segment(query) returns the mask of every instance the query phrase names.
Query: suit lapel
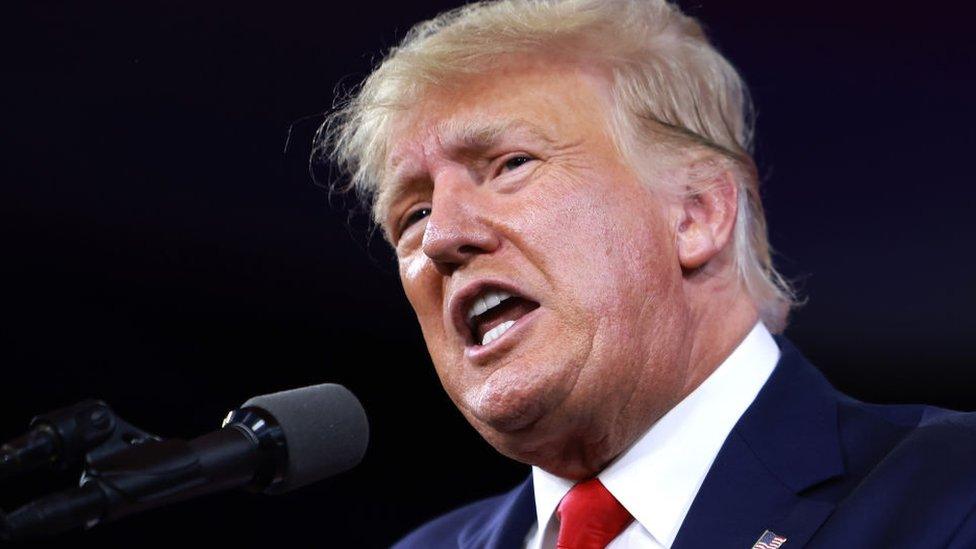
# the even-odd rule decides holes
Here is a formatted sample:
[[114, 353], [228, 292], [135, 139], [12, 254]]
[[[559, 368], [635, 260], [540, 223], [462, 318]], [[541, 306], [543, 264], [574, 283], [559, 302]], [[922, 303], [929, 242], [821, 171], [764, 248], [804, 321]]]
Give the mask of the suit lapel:
[[505, 549], [522, 546], [530, 528], [536, 521], [536, 515], [531, 474], [528, 479], [505, 496], [487, 520], [473, 524], [459, 533], [458, 540], [459, 547], [466, 548]]
[[673, 545], [674, 549], [709, 547], [750, 548], [767, 529], [787, 538], [784, 547], [791, 549], [804, 545], [833, 510], [835, 504], [804, 497], [804, 491], [826, 480], [844, 474], [844, 469], [837, 423], [837, 393], [814, 367], [785, 339], [777, 338], [782, 354], [777, 367], [758, 396], [733, 429], [719, 453], [694, 501]]

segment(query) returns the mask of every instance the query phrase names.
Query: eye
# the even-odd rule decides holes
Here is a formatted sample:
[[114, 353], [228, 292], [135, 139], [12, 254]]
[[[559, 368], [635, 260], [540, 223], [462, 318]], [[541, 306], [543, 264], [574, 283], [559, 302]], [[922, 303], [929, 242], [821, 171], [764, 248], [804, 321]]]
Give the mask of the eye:
[[422, 207], [414, 210], [404, 217], [400, 227], [400, 234], [402, 234], [413, 225], [431, 214], [431, 207]]
[[535, 159], [532, 157], [524, 154], [520, 154], [506, 159], [502, 166], [502, 171], [513, 171]]

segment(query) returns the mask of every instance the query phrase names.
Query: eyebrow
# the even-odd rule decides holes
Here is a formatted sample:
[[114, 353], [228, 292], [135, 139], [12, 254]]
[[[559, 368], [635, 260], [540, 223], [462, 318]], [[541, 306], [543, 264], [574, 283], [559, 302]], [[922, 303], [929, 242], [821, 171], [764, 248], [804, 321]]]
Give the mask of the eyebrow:
[[554, 141], [541, 127], [530, 121], [519, 118], [513, 118], [483, 122], [461, 121], [447, 121], [438, 127], [437, 132], [447, 149], [474, 150], [483, 150], [496, 145], [502, 135], [518, 131], [522, 131], [537, 139], [550, 143]]
[[[555, 139], [545, 132], [542, 127], [528, 120], [520, 118], [509, 118], [486, 121], [464, 121], [450, 120], [438, 125], [435, 131], [439, 141], [450, 154], [468, 154], [487, 150], [497, 145], [502, 136], [516, 132], [524, 132], [533, 138], [549, 144], [555, 143]], [[401, 158], [392, 160], [387, 172], [393, 175], [381, 184], [376, 203], [381, 209], [381, 216], [385, 219], [389, 214], [389, 208], [416, 187], [415, 177], [402, 175], [397, 168], [403, 163]]]

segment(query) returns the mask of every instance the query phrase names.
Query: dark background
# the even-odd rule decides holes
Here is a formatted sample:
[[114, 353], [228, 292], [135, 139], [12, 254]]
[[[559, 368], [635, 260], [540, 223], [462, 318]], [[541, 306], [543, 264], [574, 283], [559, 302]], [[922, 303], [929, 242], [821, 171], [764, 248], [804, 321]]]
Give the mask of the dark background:
[[[91, 397], [105, 398], [123, 418], [166, 437], [193, 437], [216, 428], [225, 411], [254, 395], [325, 381], [344, 383], [360, 396], [371, 417], [371, 449], [359, 469], [295, 493], [274, 498], [241, 493], [213, 496], [125, 520], [65, 539], [64, 543], [186, 542], [195, 539], [253, 545], [285, 539], [327, 546], [387, 546], [417, 523], [465, 501], [506, 489], [528, 470], [499, 456], [470, 429], [440, 389], [384, 242], [350, 209], [352, 201], [313, 183], [306, 170], [311, 137], [339, 82], [351, 87], [416, 22], [455, 3], [303, 3], [162, 1], [73, 3], [40, 1], [5, 6], [3, 70], [5, 148], [2, 166], [0, 286], [0, 440], [20, 435], [33, 415]], [[963, 4], [935, 3], [903, 8], [892, 2], [737, 2], [696, 0], [682, 5], [705, 21], [716, 41], [750, 82], [759, 108], [758, 159], [766, 180], [765, 199], [779, 264], [809, 299], [786, 332], [841, 388], [862, 399], [886, 402], [921, 401], [975, 410], [972, 339], [976, 290], [973, 245], [976, 47]], [[40, 474], [0, 487], [0, 506], [8, 510], [32, 495], [70, 485], [77, 475]]]

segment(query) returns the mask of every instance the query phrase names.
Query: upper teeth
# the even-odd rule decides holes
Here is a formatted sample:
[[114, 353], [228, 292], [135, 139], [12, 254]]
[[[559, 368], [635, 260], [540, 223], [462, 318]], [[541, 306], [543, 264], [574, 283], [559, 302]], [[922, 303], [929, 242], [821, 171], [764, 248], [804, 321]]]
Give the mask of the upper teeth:
[[512, 297], [512, 294], [502, 291], [491, 291], [481, 296], [472, 304], [467, 313], [466, 320], [470, 323], [474, 317], [481, 314], [498, 305], [508, 298]]

